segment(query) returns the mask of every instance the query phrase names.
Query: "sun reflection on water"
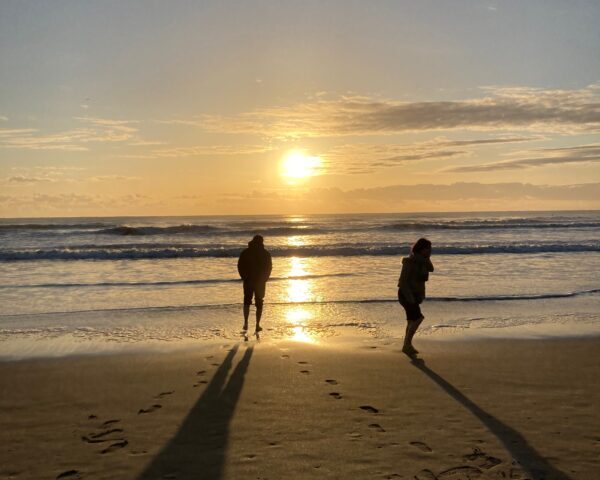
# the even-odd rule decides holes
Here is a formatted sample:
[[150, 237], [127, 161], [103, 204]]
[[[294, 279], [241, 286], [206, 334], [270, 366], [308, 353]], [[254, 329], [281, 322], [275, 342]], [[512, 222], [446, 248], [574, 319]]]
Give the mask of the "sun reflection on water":
[[290, 257], [290, 270], [287, 277], [293, 277], [288, 280], [287, 292], [287, 302], [299, 303], [306, 302], [313, 300], [312, 287], [312, 283], [310, 279], [300, 278], [309, 274], [306, 269], [306, 259], [295, 257]]
[[294, 307], [286, 311], [285, 316], [286, 320], [291, 326], [291, 334], [289, 338], [291, 340], [306, 343], [317, 343], [317, 339], [310, 334], [307, 324], [313, 317], [312, 313], [302, 307]]
[[[306, 259], [291, 256], [288, 277], [294, 277], [289, 279], [286, 293], [288, 302], [295, 303], [301, 303], [308, 302], [314, 299], [312, 291], [312, 281], [309, 279], [304, 279], [301, 277], [308, 275]], [[311, 312], [304, 307], [295, 305], [289, 307], [285, 313], [285, 318], [288, 324], [291, 324], [291, 331], [290, 340], [307, 343], [316, 343], [317, 341], [309, 332], [307, 328], [313, 316]]]

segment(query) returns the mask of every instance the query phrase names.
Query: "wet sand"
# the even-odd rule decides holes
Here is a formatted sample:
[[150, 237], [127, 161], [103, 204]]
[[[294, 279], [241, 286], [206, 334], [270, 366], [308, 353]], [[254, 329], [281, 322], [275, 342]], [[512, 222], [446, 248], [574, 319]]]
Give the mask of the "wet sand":
[[465, 342], [417, 341], [423, 361], [412, 361], [399, 352], [399, 345], [364, 344], [348, 345], [312, 345], [294, 342], [231, 344], [211, 352], [98, 356], [0, 363], [0, 479], [220, 479], [329, 478], [447, 480], [478, 479], [596, 479], [600, 468], [600, 417], [596, 409], [600, 402], [600, 339], [563, 340], [485, 340]]

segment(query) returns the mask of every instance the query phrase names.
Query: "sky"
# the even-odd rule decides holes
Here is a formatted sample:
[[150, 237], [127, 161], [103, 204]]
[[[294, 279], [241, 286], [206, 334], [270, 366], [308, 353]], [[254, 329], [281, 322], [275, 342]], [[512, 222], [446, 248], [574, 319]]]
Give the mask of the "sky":
[[292, 214], [372, 212], [600, 209], [600, 2], [543, 0], [295, 1], [127, 1], [0, 1], [0, 217], [244, 214]]

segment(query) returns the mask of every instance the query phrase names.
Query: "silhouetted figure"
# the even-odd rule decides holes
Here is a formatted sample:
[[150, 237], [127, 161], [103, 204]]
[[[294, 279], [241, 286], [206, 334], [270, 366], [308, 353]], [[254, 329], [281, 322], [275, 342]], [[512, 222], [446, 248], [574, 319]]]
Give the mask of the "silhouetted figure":
[[413, 337], [424, 318], [420, 309], [420, 305], [425, 298], [425, 282], [428, 281], [429, 273], [434, 271], [433, 265], [430, 259], [432, 247], [431, 241], [421, 237], [412, 247], [410, 255], [402, 259], [402, 268], [398, 284], [398, 299], [400, 303], [404, 308], [406, 312], [407, 324], [403, 347], [402, 351], [411, 357], [419, 352], [413, 347], [412, 342]]
[[243, 309], [244, 317], [243, 331], [248, 329], [248, 320], [253, 296], [255, 300], [256, 310], [256, 333], [261, 331], [260, 323], [263, 307], [263, 300], [265, 295], [266, 285], [271, 273], [272, 267], [272, 262], [270, 253], [264, 247], [264, 241], [262, 235], [255, 235], [246, 248], [241, 254], [238, 261], [238, 271], [243, 281], [244, 299], [244, 305]]

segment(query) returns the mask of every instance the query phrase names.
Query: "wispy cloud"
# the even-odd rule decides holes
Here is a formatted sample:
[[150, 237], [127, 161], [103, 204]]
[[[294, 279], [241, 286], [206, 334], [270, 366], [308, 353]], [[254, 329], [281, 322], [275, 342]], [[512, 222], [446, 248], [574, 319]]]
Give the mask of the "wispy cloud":
[[243, 155], [260, 153], [264, 153], [271, 150], [271, 147], [264, 145], [202, 145], [200, 146], [178, 147], [164, 148], [152, 150], [151, 154], [157, 157], [175, 157], [196, 156], [219, 155]]
[[13, 167], [12, 170], [19, 173], [4, 178], [0, 178], [0, 184], [16, 187], [23, 186], [23, 187], [46, 183], [63, 183], [67, 184], [82, 183], [87, 183], [137, 181], [140, 177], [116, 174], [110, 174], [90, 176], [80, 174], [86, 169], [74, 167], [61, 167], [42, 166], [38, 167]]
[[256, 190], [246, 194], [233, 193], [219, 198], [219, 202], [225, 203], [231, 208], [253, 210], [259, 209], [271, 213], [302, 210], [300, 211], [365, 212], [421, 211], [512, 210], [521, 209], [575, 208], [594, 209], [600, 207], [600, 200], [598, 194], [600, 183], [561, 185], [536, 185], [516, 182], [508, 183], [497, 183], [461, 182], [450, 184], [392, 185], [383, 187], [363, 188], [345, 190], [340, 188], [321, 188], [302, 190]]
[[129, 181], [135, 181], [140, 180], [140, 177], [132, 176], [120, 175], [113, 174], [109, 175], [101, 175], [89, 177], [82, 179], [82, 181], [101, 182]]
[[254, 134], [274, 138], [327, 137], [357, 135], [384, 135], [415, 131], [448, 130], [473, 130], [484, 131], [511, 130], [560, 133], [593, 132], [600, 130], [600, 85], [593, 85], [579, 90], [549, 90], [520, 87], [490, 87], [483, 89], [485, 97], [454, 101], [420, 102], [402, 102], [391, 100], [381, 100], [358, 96], [345, 96], [332, 100], [318, 99], [290, 106], [266, 108], [231, 116], [207, 115], [200, 120], [194, 119], [189, 123], [217, 132]]
[[450, 167], [443, 170], [450, 172], [461, 172], [465, 173], [484, 172], [530, 168], [552, 165], [581, 164], [584, 163], [595, 163], [600, 162], [600, 144], [582, 145], [581, 146], [558, 148], [549, 148], [532, 150], [524, 154], [519, 158], [511, 160], [475, 165], [469, 165]]
[[12, 212], [15, 211], [26, 211], [29, 209], [46, 213], [55, 213], [57, 214], [75, 212], [82, 212], [107, 208], [116, 209], [125, 208], [149, 204], [153, 204], [154, 200], [150, 197], [146, 195], [138, 193], [134, 193], [122, 195], [104, 195], [69, 193], [66, 192], [57, 194], [41, 194], [37, 193], [22, 195], [4, 195], [0, 196], [0, 211]]
[[408, 144], [368, 144], [364, 143], [340, 145], [332, 148], [322, 156], [325, 161], [324, 169], [330, 173], [361, 174], [371, 173], [382, 168], [393, 167], [414, 161], [440, 159], [450, 159], [472, 154], [472, 149], [477, 147], [537, 140], [541, 137], [510, 136], [512, 137], [503, 137], [463, 140], [449, 140], [443, 137], [424, 142], [419, 142]]
[[0, 129], [0, 147], [16, 149], [41, 150], [86, 151], [89, 143], [124, 142], [133, 138], [139, 130], [132, 125], [136, 122], [86, 117], [78, 117], [75, 119], [85, 125], [82, 127], [51, 134], [43, 133], [37, 129], [26, 128], [22, 129]]
[[16, 175], [5, 178], [3, 183], [10, 184], [25, 185], [29, 185], [41, 183], [53, 182], [54, 180], [48, 177], [38, 177], [22, 175]]

